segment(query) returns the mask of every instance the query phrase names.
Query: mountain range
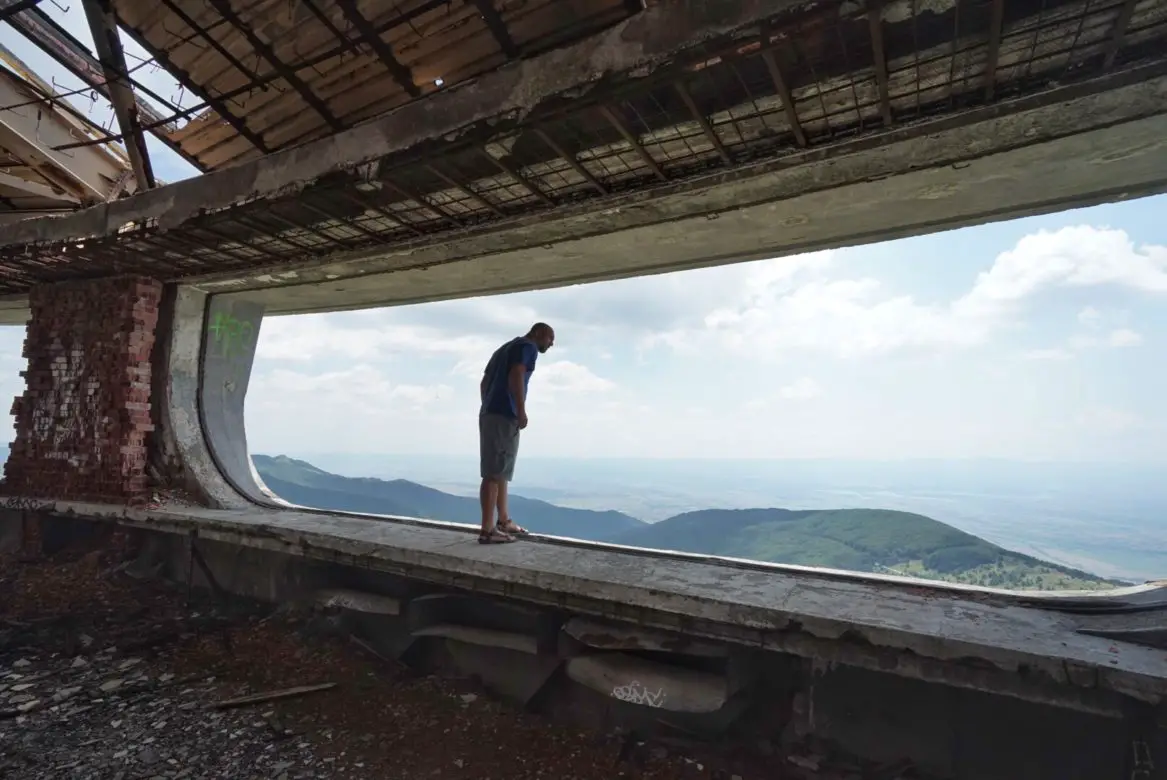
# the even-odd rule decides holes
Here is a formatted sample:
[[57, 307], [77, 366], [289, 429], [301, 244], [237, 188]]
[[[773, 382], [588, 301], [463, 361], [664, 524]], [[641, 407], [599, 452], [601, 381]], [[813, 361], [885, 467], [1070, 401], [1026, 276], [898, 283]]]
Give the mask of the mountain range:
[[[803, 510], [772, 508], [748, 509], [710, 509], [684, 513], [650, 524], [619, 512], [569, 508], [512, 494], [508, 505], [515, 520], [533, 532], [642, 547], [856, 571], [894, 573], [949, 581], [1022, 589], [1099, 589], [1126, 584], [1008, 550], [931, 518], [910, 512], [869, 509]], [[289, 502], [322, 509], [404, 516], [476, 524], [481, 520], [478, 498], [450, 494], [409, 481], [343, 477], [320, 469], [307, 462], [283, 456], [254, 455], [256, 469], [271, 490]]]

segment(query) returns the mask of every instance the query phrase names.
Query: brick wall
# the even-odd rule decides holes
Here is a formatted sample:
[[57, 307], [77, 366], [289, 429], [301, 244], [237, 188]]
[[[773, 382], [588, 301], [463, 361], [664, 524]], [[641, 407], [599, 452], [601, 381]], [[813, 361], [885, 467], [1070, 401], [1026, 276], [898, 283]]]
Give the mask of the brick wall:
[[151, 364], [162, 286], [155, 280], [137, 277], [118, 278], [44, 285], [34, 288], [30, 296], [31, 315], [24, 347], [26, 390], [13, 404], [17, 434], [5, 467], [4, 494], [46, 498], [125, 502], [146, 492], [147, 437], [153, 429], [150, 411]]

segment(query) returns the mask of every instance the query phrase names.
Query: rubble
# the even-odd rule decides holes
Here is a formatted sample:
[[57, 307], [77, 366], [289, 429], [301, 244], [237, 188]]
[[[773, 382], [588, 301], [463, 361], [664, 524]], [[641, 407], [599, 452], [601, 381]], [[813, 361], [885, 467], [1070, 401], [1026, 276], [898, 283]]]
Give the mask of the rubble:
[[384, 662], [339, 637], [319, 634], [309, 617], [233, 599], [227, 605], [163, 580], [130, 578], [110, 555], [97, 551], [35, 562], [0, 557], [0, 776], [14, 780], [248, 779], [363, 778], [382, 780], [593, 780], [674, 778], [858, 780], [863, 775], [829, 769], [811, 775], [772, 749], [770, 756], [725, 746], [646, 741], [626, 733], [595, 733], [555, 724], [494, 700], [472, 680], [419, 676], [400, 664]]

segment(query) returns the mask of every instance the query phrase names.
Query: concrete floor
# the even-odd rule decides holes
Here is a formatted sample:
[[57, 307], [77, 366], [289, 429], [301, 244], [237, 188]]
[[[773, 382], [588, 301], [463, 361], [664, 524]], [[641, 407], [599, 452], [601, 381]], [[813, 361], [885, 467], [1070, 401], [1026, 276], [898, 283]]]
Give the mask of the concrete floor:
[[[470, 527], [424, 521], [397, 521], [331, 513], [264, 509], [225, 511], [178, 507], [141, 511], [102, 505], [45, 503], [42, 508], [84, 517], [115, 517], [131, 525], [231, 544], [385, 571], [543, 604], [578, 607], [581, 612], [636, 621], [641, 624], [940, 682], [1099, 712], [1113, 711], [1117, 694], [1157, 703], [1167, 697], [1167, 656], [1160, 650], [1078, 633], [1080, 619], [1057, 608], [1057, 598], [1038, 609], [1012, 594], [861, 575], [804, 570], [776, 565], [741, 565], [598, 546], [534, 541], [500, 547], [478, 545]], [[1166, 591], [1153, 585], [1096, 598], [1092, 603], [1161, 602]]]

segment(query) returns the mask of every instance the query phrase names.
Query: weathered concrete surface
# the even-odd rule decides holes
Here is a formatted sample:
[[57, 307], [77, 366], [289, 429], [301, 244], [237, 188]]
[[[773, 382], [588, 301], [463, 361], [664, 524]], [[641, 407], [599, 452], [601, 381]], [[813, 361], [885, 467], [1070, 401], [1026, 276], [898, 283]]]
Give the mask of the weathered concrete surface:
[[219, 508], [244, 508], [250, 505], [237, 490], [225, 480], [208, 447], [200, 406], [202, 371], [201, 363], [208, 296], [190, 287], [169, 291], [165, 299], [168, 322], [164, 323], [165, 339], [158, 354], [154, 356], [162, 384], [161, 389], [155, 387], [153, 401], [158, 406], [159, 422], [155, 442], [157, 467], [170, 484], [179, 484], [210, 505]]
[[613, 74], [646, 75], [680, 51], [736, 32], [757, 36], [757, 24], [800, 4], [801, 0], [705, 0], [698, 2], [656, 4], [600, 34], [532, 58], [515, 61], [472, 82], [439, 92], [348, 131], [247, 163], [174, 184], [54, 220], [38, 219], [0, 228], [0, 245], [110, 235], [127, 223], [155, 219], [163, 229], [176, 226], [206, 210], [224, 208], [245, 199], [295, 192], [330, 172], [351, 169], [437, 139], [452, 140], [478, 126], [503, 126], [521, 121], [537, 107], [558, 97], [578, 97]]
[[250, 501], [271, 505], [289, 506], [265, 487], [249, 456], [244, 417], [246, 396], [264, 312], [264, 305], [242, 298], [211, 297], [208, 303], [201, 330], [202, 354], [198, 410], [203, 434], [210, 454], [222, 477], [240, 494]]
[[279, 314], [422, 302], [473, 295], [516, 291], [714, 265], [883, 240], [1167, 191], [1167, 77], [1068, 103], [1016, 113], [967, 126], [945, 127], [945, 121], [890, 134], [874, 149], [869, 140], [804, 154], [801, 158], [757, 165], [747, 178], [737, 173], [709, 176], [702, 186], [667, 187], [512, 222], [504, 229], [313, 268], [288, 268], [272, 273], [202, 282], [204, 290], [231, 295], [237, 289]]
[[[725, 739], [737, 750], [774, 758], [755, 767], [734, 767], [746, 777], [786, 776], [787, 754], [821, 763], [824, 753], [844, 752], [846, 768], [829, 758], [823, 776], [892, 777], [891, 763], [906, 775], [965, 780], [1093, 780], [1131, 776], [1132, 747], [1145, 743], [1152, 761], [1167, 755], [1167, 729], [1155, 724], [1154, 713], [1133, 705], [1121, 719], [1018, 700], [991, 691], [938, 685], [896, 674], [799, 656], [736, 639], [716, 640], [726, 658], [695, 659], [667, 649], [639, 656], [632, 664], [625, 653], [544, 641], [518, 652], [434, 636], [416, 640], [410, 633], [440, 612], [452, 627], [494, 626], [526, 635], [548, 633], [562, 637], [585, 603], [565, 598], [532, 606], [521, 588], [513, 595], [473, 593], [480, 581], [464, 577], [454, 589], [428, 578], [425, 571], [393, 573], [327, 561], [316, 550], [276, 552], [160, 530], [139, 532], [81, 518], [55, 518], [43, 516], [45, 549], [64, 543], [89, 550], [91, 541], [125, 535], [135, 576], [161, 576], [229, 597], [232, 593], [284, 605], [321, 603], [321, 588], [359, 588], [345, 607], [370, 599], [398, 601], [404, 616], [344, 608], [313, 613], [310, 630], [353, 636], [392, 662], [480, 678], [487, 688], [533, 712], [606, 731], [622, 726], [642, 740], [661, 735]], [[0, 539], [21, 536], [25, 512], [0, 509]], [[647, 611], [637, 609], [604, 623], [627, 632], [643, 632]], [[572, 679], [582, 665], [592, 667], [583, 686]], [[662, 644], [670, 648], [688, 637], [676, 631]], [[728, 690], [736, 691], [719, 710], [707, 711]], [[694, 677], [707, 696], [695, 701], [691, 685]], [[884, 764], [882, 773], [856, 761]], [[675, 711], [687, 698], [691, 712]], [[693, 629], [708, 627], [694, 620]]]
[[533, 543], [496, 547], [478, 546], [470, 529], [446, 528], [330, 514], [255, 509], [251, 511], [171, 510], [141, 511], [110, 506], [45, 503], [40, 509], [89, 517], [113, 517], [128, 525], [185, 535], [197, 531], [200, 539], [304, 557], [483, 592], [667, 630], [873, 670], [1105, 714], [1120, 715], [1129, 699], [1157, 704], [1167, 699], [1167, 659], [1161, 651], [1079, 634], [1073, 614], [1023, 607], [991, 594], [972, 595], [923, 583], [911, 585], [873, 584], [785, 570], [779, 566], [745, 568], [600, 549], [581, 555], [579, 547]]
[[[1055, 90], [1056, 104], [1044, 105], [1035, 96], [889, 132], [691, 181], [599, 200], [408, 245], [403, 248], [310, 266], [270, 268], [263, 273], [204, 279], [198, 286], [209, 293], [240, 294], [274, 314], [390, 305], [569, 284], [705, 266], [881, 240], [1167, 191], [1167, 76], [1131, 74], [1126, 85], [1084, 83]], [[27, 314], [20, 299], [0, 300], [0, 322], [23, 322]]]

